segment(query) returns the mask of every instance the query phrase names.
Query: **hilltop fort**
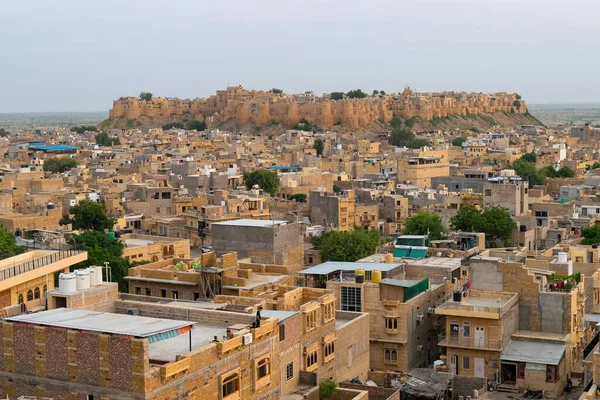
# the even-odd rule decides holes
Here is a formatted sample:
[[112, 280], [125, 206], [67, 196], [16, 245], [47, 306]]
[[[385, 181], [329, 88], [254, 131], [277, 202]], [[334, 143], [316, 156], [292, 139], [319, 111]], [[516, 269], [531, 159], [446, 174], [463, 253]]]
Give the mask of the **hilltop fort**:
[[388, 123], [396, 116], [404, 120], [410, 119], [429, 121], [456, 116], [470, 116], [499, 113], [528, 116], [527, 105], [518, 94], [501, 92], [491, 94], [459, 92], [417, 93], [408, 88], [397, 94], [367, 96], [363, 98], [348, 98], [347, 96], [334, 100], [330, 93], [319, 97], [312, 92], [297, 94], [278, 93], [245, 89], [241, 86], [232, 86], [206, 98], [187, 99], [156, 97], [146, 101], [136, 97], [122, 97], [114, 101], [109, 117], [111, 125], [120, 125], [129, 121], [138, 121], [138, 125], [151, 126], [186, 115], [200, 121], [205, 121], [208, 127], [214, 127], [226, 121], [233, 121], [239, 126], [251, 125], [262, 126], [272, 123], [279, 123], [289, 129], [303, 120], [307, 120], [326, 130], [338, 124], [351, 128], [366, 128], [372, 123], [379, 122]]

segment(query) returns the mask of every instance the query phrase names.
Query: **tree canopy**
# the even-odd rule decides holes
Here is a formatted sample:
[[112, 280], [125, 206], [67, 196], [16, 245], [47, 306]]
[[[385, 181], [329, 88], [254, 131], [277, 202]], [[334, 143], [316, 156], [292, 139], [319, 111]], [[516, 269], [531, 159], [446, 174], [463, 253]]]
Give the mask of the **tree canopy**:
[[597, 161], [595, 162], [590, 166], [589, 167], [588, 169], [596, 169], [600, 168], [600, 162]]
[[282, 91], [284, 90], [276, 88], [272, 88], [269, 92], [276, 94], [280, 94], [284, 92]]
[[350, 231], [331, 231], [324, 233], [320, 236], [316, 236], [311, 239], [315, 249], [319, 250], [323, 262], [328, 261], [342, 261], [353, 262], [370, 255], [374, 254], [378, 245], [383, 241], [378, 230], [365, 230], [364, 228], [356, 227]]
[[92, 125], [82, 125], [80, 126], [74, 126], [70, 128], [70, 131], [75, 133], [80, 134], [87, 132], [97, 132], [97, 130], [96, 126]]
[[200, 121], [193, 119], [194, 120], [189, 121], [187, 125], [187, 129], [192, 130], [200, 131], [204, 131], [206, 128], [206, 124], [204, 121]]
[[324, 141], [321, 139], [319, 138], [315, 140], [313, 147], [316, 150], [317, 156], [321, 156], [323, 154], [324, 146]]
[[497, 206], [488, 207], [483, 211], [478, 209], [471, 205], [465, 205], [460, 209], [456, 215], [451, 218], [450, 223], [452, 229], [457, 231], [474, 232], [483, 232], [486, 236], [486, 242], [493, 245], [499, 240], [506, 242], [511, 238], [515, 226], [515, 222], [507, 209]]
[[424, 211], [420, 211], [406, 221], [403, 233], [413, 235], [429, 235], [430, 239], [435, 240], [446, 238], [446, 231], [441, 218], [438, 214], [431, 213]]
[[140, 100], [143, 100], [148, 101], [152, 100], [153, 94], [150, 92], [141, 92], [139, 96]]
[[600, 226], [598, 225], [594, 225], [594, 226], [586, 228], [582, 230], [582, 235], [584, 238], [581, 242], [581, 244], [585, 245], [589, 245], [600, 244]]
[[77, 205], [71, 208], [70, 212], [73, 216], [73, 219], [65, 218], [61, 219], [60, 224], [63, 225], [70, 223], [73, 225], [73, 229], [104, 231], [104, 229], [112, 229], [115, 223], [114, 219], [107, 216], [105, 206], [101, 204], [90, 201], [84, 200]]
[[306, 119], [302, 118], [299, 123], [294, 126], [293, 129], [298, 130], [300, 130], [310, 132], [321, 131], [321, 130], [317, 125], [312, 123]]
[[258, 170], [244, 172], [243, 176], [245, 184], [247, 189], [251, 189], [255, 185], [257, 185], [263, 190], [267, 193], [271, 194], [271, 196], [275, 196], [277, 192], [278, 186], [278, 177], [276, 171], [271, 171], [263, 169], [256, 169]]
[[526, 153], [519, 159], [530, 163], [536, 163], [537, 159], [537, 155], [535, 153], [531, 152], [530, 153]]
[[297, 202], [301, 203], [305, 203], [307, 199], [307, 195], [302, 193], [297, 193], [299, 194], [295, 194], [289, 197], [289, 200], [294, 200]]
[[11, 232], [7, 230], [4, 226], [0, 224], [0, 259], [9, 258], [22, 253], [24, 250], [23, 248], [17, 245], [15, 235]]
[[162, 129], [164, 130], [177, 129], [184, 129], [185, 127], [183, 123], [177, 122], [172, 122], [162, 125]]
[[78, 166], [78, 162], [75, 159], [67, 157], [57, 157], [55, 158], [51, 158], [44, 160], [43, 170], [55, 173], [61, 173], [76, 167]]
[[95, 135], [95, 137], [96, 144], [97, 144], [101, 146], [105, 146], [120, 145], [120, 139], [109, 136], [107, 132], [101, 132]]
[[349, 98], [364, 98], [368, 96], [366, 93], [365, 93], [360, 89], [354, 89], [356, 90], [351, 90], [346, 93], [346, 96]]
[[331, 93], [330, 94], [330, 99], [333, 100], [339, 100], [343, 99], [344, 95], [344, 93], [342, 92], [333, 92]]
[[395, 116], [391, 119], [390, 124], [390, 126], [393, 128], [401, 128], [402, 124], [402, 119], [397, 116]]
[[415, 149], [430, 145], [429, 141], [425, 139], [417, 139], [413, 133], [409, 130], [404, 128], [393, 128], [390, 138], [390, 144], [400, 147], [405, 147]]
[[337, 396], [338, 390], [335, 382], [330, 379], [326, 379], [321, 381], [319, 385], [319, 398], [325, 400], [329, 400], [333, 399]]
[[546, 177], [542, 170], [537, 170], [534, 163], [526, 161], [522, 157], [514, 162], [511, 166], [512, 169], [515, 170], [516, 174], [525, 180], [529, 182], [529, 186], [530, 188], [536, 185], [544, 185]]
[[451, 143], [452, 145], [457, 147], [461, 147], [463, 143], [467, 140], [466, 138], [461, 136], [462, 137], [458, 137], [452, 140]]
[[9, 135], [11, 133], [7, 131], [6, 132], [5, 128], [0, 128], [0, 137], [5, 137]]
[[570, 178], [575, 176], [575, 172], [571, 169], [568, 167], [561, 167], [561, 168], [557, 170], [553, 167], [551, 166], [547, 166], [542, 169], [545, 176], [551, 178]]

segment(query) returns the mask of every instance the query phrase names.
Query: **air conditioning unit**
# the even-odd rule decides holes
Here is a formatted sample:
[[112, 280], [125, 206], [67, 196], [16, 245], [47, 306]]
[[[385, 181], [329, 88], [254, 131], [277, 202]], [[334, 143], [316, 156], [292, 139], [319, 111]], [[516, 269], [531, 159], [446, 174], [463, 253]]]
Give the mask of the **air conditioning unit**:
[[253, 337], [252, 333], [247, 333], [242, 336], [242, 341], [243, 345], [247, 345], [253, 342]]
[[428, 313], [430, 314], [434, 314], [435, 312], [435, 307], [428, 307]]
[[422, 314], [418, 314], [416, 317], [416, 319], [418, 322], [422, 322], [424, 318], [424, 317]]
[[422, 351], [423, 349], [423, 345], [419, 345], [415, 348], [417, 348], [417, 351]]
[[125, 311], [127, 311], [127, 315], [138, 316], [139, 316], [139, 309], [137, 308], [129, 308]]

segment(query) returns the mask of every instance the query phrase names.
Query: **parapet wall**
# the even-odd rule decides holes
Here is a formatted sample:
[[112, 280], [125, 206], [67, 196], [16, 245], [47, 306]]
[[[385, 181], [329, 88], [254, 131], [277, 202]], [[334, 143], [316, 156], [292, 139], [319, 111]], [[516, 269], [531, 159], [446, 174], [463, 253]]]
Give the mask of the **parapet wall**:
[[328, 96], [315, 97], [309, 102], [299, 95], [278, 94], [259, 91], [250, 91], [240, 87], [227, 87], [227, 89], [207, 98], [186, 99], [170, 98], [154, 98], [148, 101], [132, 97], [122, 97], [114, 101], [109, 116], [110, 120], [126, 119], [136, 120], [142, 117], [150, 118], [189, 114], [200, 120], [206, 121], [209, 127], [231, 119], [241, 126], [251, 124], [262, 126], [272, 122], [281, 123], [288, 128], [298, 124], [303, 118], [325, 129], [339, 124], [354, 128], [365, 128], [371, 123], [378, 121], [389, 123], [395, 115], [403, 119], [418, 118], [427, 121], [452, 115], [462, 115], [499, 112], [527, 113], [526, 103], [517, 94], [501, 93], [488, 94], [476, 93], [450, 92], [416, 94], [408, 89], [399, 95], [376, 96], [357, 99], [330, 100]]

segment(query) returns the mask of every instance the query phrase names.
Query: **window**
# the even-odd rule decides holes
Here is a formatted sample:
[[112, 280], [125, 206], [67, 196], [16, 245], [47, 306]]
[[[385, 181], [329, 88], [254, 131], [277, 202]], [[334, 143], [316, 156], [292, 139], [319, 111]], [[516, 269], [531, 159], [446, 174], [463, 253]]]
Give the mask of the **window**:
[[469, 370], [470, 368], [470, 357], [468, 356], [463, 356], [462, 359], [462, 364], [463, 370]]
[[384, 354], [384, 363], [387, 364], [397, 364], [397, 350], [385, 349]]
[[135, 287], [135, 294], [137, 295], [141, 295], [141, 287]]
[[149, 288], [145, 288], [145, 295], [147, 296], [151, 296], [151, 289]]
[[304, 313], [305, 327], [305, 332], [309, 332], [317, 328], [318, 324], [317, 323], [318, 309], [315, 309], [315, 310]]
[[492, 189], [485, 189], [485, 196], [490, 196], [492, 195], [491, 190]]
[[27, 301], [32, 301], [33, 299], [33, 292], [32, 290], [28, 290], [27, 293]]
[[334, 302], [332, 301], [323, 305], [323, 310], [324, 312], [323, 317], [324, 323], [326, 323], [334, 319], [335, 317]]
[[271, 374], [270, 373], [270, 359], [267, 357], [258, 361], [257, 366], [257, 379], [261, 379], [266, 377]]
[[522, 362], [519, 362], [517, 365], [517, 377], [520, 379], [525, 379], [525, 373], [526, 363]]
[[197, 301], [200, 297], [200, 293], [198, 292], [194, 292], [194, 301]]
[[557, 366], [551, 365], [547, 365], [546, 368], [546, 382], [556, 382], [557, 380]]
[[86, 398], [86, 400], [94, 400], [94, 396], [92, 395], [87, 395]]
[[240, 379], [238, 373], [234, 373], [227, 376], [222, 380], [221, 387], [221, 391], [223, 399], [239, 391], [240, 387]]
[[463, 322], [463, 336], [466, 338], [470, 338], [470, 322]]
[[317, 350], [311, 352], [306, 355], [306, 370], [310, 372], [311, 371], [315, 369], [316, 369], [318, 360]]
[[394, 317], [386, 317], [385, 320], [385, 327], [386, 333], [392, 334], [397, 333], [398, 329], [398, 318]]
[[294, 376], [294, 373], [293, 362], [291, 362], [286, 365], [286, 379], [287, 381], [291, 380]]
[[172, 293], [172, 295], [173, 299], [177, 299], [179, 298], [178, 295], [178, 291], [173, 290]]
[[34, 290], [34, 298], [36, 299], [40, 299], [40, 291], [39, 287], [36, 287]]
[[346, 311], [361, 312], [361, 287], [349, 287], [341, 286], [341, 310]]
[[166, 293], [167, 293], [166, 289], [162, 289], [160, 290], [161, 296], [161, 297], [165, 298], [167, 297]]
[[45, 294], [47, 291], [47, 286], [45, 283], [43, 286], [43, 293]]
[[24, 303], [24, 301], [23, 294], [19, 294], [18, 297], [18, 303], [20, 304]]
[[280, 325], [279, 328], [279, 340], [281, 341], [285, 340], [285, 325]]
[[326, 363], [334, 359], [335, 357], [335, 346], [334, 341], [333, 341], [326, 343], [324, 346], [324, 362]]

